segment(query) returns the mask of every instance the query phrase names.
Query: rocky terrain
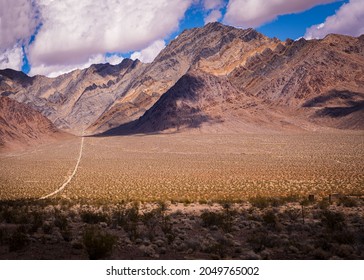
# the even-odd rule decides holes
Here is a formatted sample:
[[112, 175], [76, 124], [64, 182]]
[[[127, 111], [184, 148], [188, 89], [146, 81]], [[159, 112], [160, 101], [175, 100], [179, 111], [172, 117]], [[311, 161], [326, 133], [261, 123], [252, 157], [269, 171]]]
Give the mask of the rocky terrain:
[[29, 107], [5, 96], [1, 96], [0, 99], [0, 148], [15, 146], [24, 146], [24, 145], [67, 136], [65, 134], [60, 132], [52, 123], [52, 122], [45, 117], [40, 113]]
[[79, 70], [53, 78], [39, 76], [29, 77], [22, 73], [11, 70], [0, 70], [0, 94], [27, 104], [47, 117], [59, 128], [77, 135], [103, 133], [113, 129], [108, 134], [191, 130], [196, 129], [217, 132], [280, 130], [321, 130], [330, 127], [342, 129], [363, 129], [364, 109], [364, 35], [357, 38], [339, 35], [329, 35], [321, 40], [282, 41], [269, 38], [252, 29], [242, 30], [216, 23], [210, 23], [203, 27], [186, 30], [176, 38], [149, 64], [125, 59], [118, 65], [92, 65], [89, 69]]

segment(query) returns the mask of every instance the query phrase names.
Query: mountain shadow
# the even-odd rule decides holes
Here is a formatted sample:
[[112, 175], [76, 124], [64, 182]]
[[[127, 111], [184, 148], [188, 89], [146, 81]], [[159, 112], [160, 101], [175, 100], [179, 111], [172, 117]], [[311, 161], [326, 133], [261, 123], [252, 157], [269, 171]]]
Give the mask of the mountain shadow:
[[205, 74], [200, 74], [190, 72], [182, 77], [174, 86], [161, 96], [159, 100], [137, 120], [127, 123], [107, 131], [101, 135], [105, 136], [110, 135], [123, 135], [144, 133], [147, 134], [159, 133], [163, 131], [176, 132], [187, 129], [195, 129], [200, 127], [207, 122], [208, 124], [223, 122], [221, 116], [212, 115], [204, 111], [212, 104], [218, 105], [218, 101], [214, 92], [214, 78], [218, 78]]

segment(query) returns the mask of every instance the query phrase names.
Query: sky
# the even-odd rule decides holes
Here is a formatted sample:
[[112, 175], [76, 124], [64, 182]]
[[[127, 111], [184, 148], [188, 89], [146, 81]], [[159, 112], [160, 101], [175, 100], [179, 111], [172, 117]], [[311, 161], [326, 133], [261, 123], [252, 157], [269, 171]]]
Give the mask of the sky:
[[16, 70], [21, 70], [31, 76], [42, 75], [53, 77], [78, 69], [82, 69], [96, 63], [118, 64], [125, 58], [138, 59], [146, 63], [151, 62], [166, 45], [185, 29], [201, 27], [210, 22], [216, 21], [239, 28], [254, 28], [265, 35], [283, 40], [287, 38], [296, 39], [303, 37], [309, 40], [322, 38], [331, 33], [359, 36], [364, 33], [364, 0], [269, 0], [137, 0], [105, 0], [101, 1], [91, 0], [0, 0], [0, 69], [10, 68]]

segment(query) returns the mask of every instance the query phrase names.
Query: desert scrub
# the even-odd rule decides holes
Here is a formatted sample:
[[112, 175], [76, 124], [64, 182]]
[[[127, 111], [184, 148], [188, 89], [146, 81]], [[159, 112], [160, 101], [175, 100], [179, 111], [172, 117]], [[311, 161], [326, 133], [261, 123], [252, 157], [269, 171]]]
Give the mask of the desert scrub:
[[112, 252], [113, 248], [117, 241], [117, 238], [113, 235], [101, 230], [95, 226], [86, 228], [83, 234], [83, 243], [86, 250], [90, 259], [93, 260], [98, 259], [102, 259], [108, 257]]
[[293, 208], [289, 208], [285, 210], [283, 214], [284, 214], [283, 216], [287, 218], [290, 222], [294, 223], [297, 222], [302, 215], [302, 211], [301, 209]]
[[202, 225], [205, 227], [211, 227], [216, 226], [222, 229], [227, 232], [230, 232], [233, 224], [233, 220], [236, 213], [235, 211], [230, 210], [230, 208], [225, 208], [223, 212], [204, 211], [200, 216], [202, 220]]
[[26, 229], [22, 226], [19, 226], [14, 233], [10, 236], [9, 241], [9, 250], [10, 252], [20, 250], [24, 248], [29, 244], [29, 240], [26, 233]]
[[68, 228], [69, 227], [68, 222], [66, 215], [63, 214], [58, 211], [56, 211], [54, 217], [54, 225], [57, 227], [62, 231], [66, 231]]
[[133, 203], [133, 205], [129, 208], [124, 208], [118, 209], [113, 211], [112, 216], [112, 224], [114, 228], [118, 226], [122, 227], [127, 233], [130, 239], [133, 240], [137, 239], [139, 237], [140, 233], [137, 226], [139, 221], [142, 221], [142, 216], [144, 215], [139, 214], [139, 204], [137, 203]]
[[31, 226], [30, 231], [33, 233], [37, 231], [38, 229], [42, 227], [44, 220], [44, 216], [43, 212], [39, 211], [33, 211], [31, 214]]
[[266, 248], [271, 248], [275, 245], [273, 245], [273, 240], [269, 237], [269, 233], [266, 230], [262, 229], [256, 229], [248, 234], [247, 239], [247, 241], [250, 245], [254, 252], [260, 252]]
[[263, 215], [262, 218], [265, 224], [271, 227], [276, 228], [279, 222], [278, 219], [277, 215], [272, 210], [268, 210], [270, 211], [266, 211]]
[[333, 231], [338, 230], [342, 230], [345, 226], [346, 225], [345, 220], [345, 216], [341, 213], [328, 210], [324, 210], [321, 214], [321, 220], [322, 224], [326, 226], [327, 229]]
[[8, 231], [4, 228], [0, 228], [0, 245], [3, 245], [7, 243], [8, 241]]
[[257, 196], [259, 197], [250, 198], [249, 201], [253, 207], [259, 208], [260, 209], [264, 209], [270, 207], [279, 207], [289, 202], [296, 202], [300, 199], [296, 196], [278, 197], [265, 197]]
[[27, 209], [21, 209], [13, 207], [7, 207], [9, 208], [5, 208], [2, 213], [2, 218], [6, 223], [13, 224], [25, 224], [29, 222], [29, 220], [27, 216]]
[[345, 196], [339, 198], [338, 205], [341, 205], [345, 207], [356, 207], [358, 206], [358, 202], [355, 199]]
[[109, 220], [109, 218], [107, 214], [99, 212], [95, 212], [91, 210], [83, 210], [80, 215], [83, 222], [90, 224], [97, 224], [101, 222], [106, 222], [106, 224]]

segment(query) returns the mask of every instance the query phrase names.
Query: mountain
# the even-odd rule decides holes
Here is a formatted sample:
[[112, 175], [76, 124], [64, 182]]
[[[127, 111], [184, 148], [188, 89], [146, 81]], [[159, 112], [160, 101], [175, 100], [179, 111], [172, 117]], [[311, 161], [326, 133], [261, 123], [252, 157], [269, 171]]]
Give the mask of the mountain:
[[57, 127], [77, 135], [81, 135], [85, 129], [97, 119], [108, 107], [112, 105], [119, 96], [130, 83], [140, 72], [144, 66], [140, 61], [134, 61], [129, 59], [125, 59], [118, 65], [100, 64], [91, 66], [83, 70], [78, 70], [53, 78], [49, 78], [42, 76], [27, 77], [21, 72], [14, 71], [9, 69], [4, 70], [0, 70], [0, 93], [3, 91], [2, 95], [8, 96], [35, 109], [51, 120]]
[[127, 133], [193, 130], [208, 131], [254, 131], [277, 130], [317, 130], [329, 127], [344, 129], [364, 129], [364, 35], [357, 38], [331, 34], [320, 40], [281, 40], [269, 38], [252, 29], [239, 29], [217, 23], [210, 23], [203, 27], [186, 30], [168, 44], [152, 63], [147, 64], [125, 58], [119, 65], [99, 64], [83, 70], [77, 70], [52, 79], [40, 76], [29, 77], [22, 73], [11, 70], [0, 70], [0, 94], [27, 104], [47, 117], [59, 128], [76, 134]]
[[110, 109], [100, 116], [96, 122], [88, 128], [88, 132], [102, 132], [117, 126], [134, 120], [141, 116], [148, 109], [184, 75], [190, 70], [197, 69], [216, 75], [226, 75], [239, 65], [251, 55], [263, 50], [268, 46], [274, 48], [280, 43], [277, 39], [271, 39], [251, 29], [242, 30], [216, 23], [211, 23], [202, 28], [194, 28], [183, 32], [175, 39], [157, 56], [153, 62], [146, 67], [141, 75], [137, 77], [128, 90], [122, 96]]
[[223, 51], [207, 59], [202, 59], [168, 91], [138, 120], [111, 130], [109, 134], [122, 133], [140, 133], [197, 128], [206, 131], [234, 131], [289, 130], [296, 129], [317, 130], [326, 127], [345, 129], [364, 129], [364, 36], [357, 38], [339, 35], [330, 35], [322, 40], [307, 41], [303, 39], [296, 41], [289, 40], [282, 42], [275, 40], [270, 41], [271, 45], [255, 48], [248, 53], [237, 46], [239, 43], [234, 42], [234, 51], [229, 50], [232, 54], [242, 53], [232, 58]]
[[40, 113], [27, 106], [7, 97], [3, 96], [0, 99], [0, 148], [19, 145], [30, 144], [36, 142], [49, 140], [65, 136], [66, 135], [62, 133], [52, 124], [53, 123]]

